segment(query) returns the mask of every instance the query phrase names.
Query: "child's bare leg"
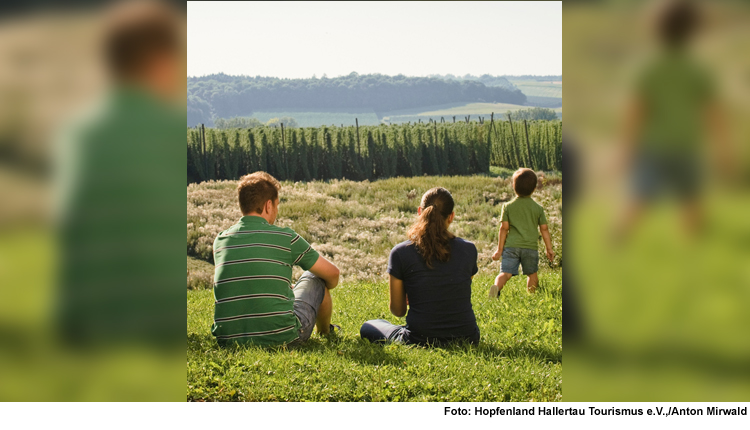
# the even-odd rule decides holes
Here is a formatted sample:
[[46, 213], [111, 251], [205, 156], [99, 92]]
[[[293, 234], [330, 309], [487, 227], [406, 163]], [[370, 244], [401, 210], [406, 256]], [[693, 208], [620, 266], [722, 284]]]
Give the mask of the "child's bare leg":
[[684, 203], [683, 216], [688, 236], [694, 237], [701, 233], [701, 230], [704, 225], [703, 209], [699, 201], [695, 200]]
[[507, 282], [512, 276], [511, 274], [507, 273], [501, 273], [496, 277], [494, 285], [490, 288], [489, 295], [491, 299], [497, 298], [499, 293]]
[[634, 201], [629, 202], [622, 215], [615, 227], [612, 239], [615, 245], [619, 246], [626, 242], [635, 229], [636, 225], [640, 222], [646, 207], [646, 203], [635, 199]]
[[502, 272], [496, 277], [494, 285], [498, 287], [498, 291], [502, 290], [502, 289], [507, 282], [513, 275], [508, 273], [504, 273]]
[[538, 286], [538, 277], [537, 273], [534, 273], [528, 276], [527, 285], [527, 291], [530, 293], [534, 293], [536, 290]]

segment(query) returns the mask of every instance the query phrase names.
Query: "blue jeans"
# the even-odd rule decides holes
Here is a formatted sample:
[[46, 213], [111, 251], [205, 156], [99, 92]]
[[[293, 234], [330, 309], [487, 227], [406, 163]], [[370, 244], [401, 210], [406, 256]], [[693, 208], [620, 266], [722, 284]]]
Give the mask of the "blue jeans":
[[443, 345], [455, 341], [466, 341], [475, 344], [479, 342], [480, 334], [478, 328], [474, 335], [466, 337], [436, 338], [427, 338], [414, 333], [405, 326], [399, 326], [382, 319], [365, 321], [360, 330], [360, 337], [374, 343], [395, 343], [410, 344], [433, 345]]
[[501, 270], [504, 273], [508, 273], [512, 275], [518, 275], [519, 271], [519, 263], [523, 268], [523, 274], [528, 275], [535, 274], [538, 270], [538, 263], [539, 261], [538, 250], [512, 247], [510, 248], [504, 248], [502, 255]]

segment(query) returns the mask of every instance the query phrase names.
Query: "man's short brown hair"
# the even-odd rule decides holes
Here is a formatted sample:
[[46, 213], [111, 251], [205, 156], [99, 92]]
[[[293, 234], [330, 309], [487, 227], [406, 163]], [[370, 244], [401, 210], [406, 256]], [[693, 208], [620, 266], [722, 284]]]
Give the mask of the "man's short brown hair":
[[512, 185], [517, 195], [523, 197], [531, 195], [534, 191], [537, 185], [537, 177], [533, 170], [526, 168], [520, 168], [512, 175]]
[[171, 5], [163, 1], [122, 1], [110, 8], [108, 18], [106, 32], [104, 36], [104, 49], [105, 59], [110, 70], [116, 78], [123, 79], [137, 77], [143, 73], [155, 58], [178, 54], [180, 49], [180, 29], [178, 24], [180, 17], [176, 9]]
[[272, 176], [265, 172], [259, 171], [244, 176], [239, 180], [238, 189], [239, 202], [241, 210], [244, 215], [255, 213], [261, 214], [267, 201], [275, 202], [278, 197], [278, 192], [281, 187], [279, 182]]

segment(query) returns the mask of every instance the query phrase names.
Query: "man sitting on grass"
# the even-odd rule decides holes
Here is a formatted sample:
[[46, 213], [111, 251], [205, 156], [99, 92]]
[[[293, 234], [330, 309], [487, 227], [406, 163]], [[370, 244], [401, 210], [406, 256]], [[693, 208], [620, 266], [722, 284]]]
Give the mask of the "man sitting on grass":
[[[310, 247], [307, 241], [291, 229], [273, 226], [278, 214], [280, 183], [266, 172], [255, 172], [241, 178], [238, 186], [239, 204], [243, 215], [239, 222], [218, 235], [213, 246], [215, 269], [214, 283], [215, 311], [212, 332], [221, 346], [231, 342], [264, 345], [277, 345], [306, 342], [316, 325], [319, 334], [324, 335], [339, 327], [330, 324], [333, 303], [329, 291], [338, 284], [340, 270]], [[298, 265], [306, 271], [293, 288], [291, 279], [293, 265]]]

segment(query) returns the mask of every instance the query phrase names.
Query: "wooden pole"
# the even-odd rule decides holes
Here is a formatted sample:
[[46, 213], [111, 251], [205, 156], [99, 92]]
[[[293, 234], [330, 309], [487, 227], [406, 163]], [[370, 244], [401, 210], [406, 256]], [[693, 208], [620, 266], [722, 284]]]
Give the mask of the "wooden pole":
[[437, 122], [436, 121], [432, 124], [434, 124], [435, 142], [436, 147], [438, 143], [437, 125]]
[[201, 135], [202, 153], [204, 172], [204, 180], [208, 180], [208, 167], [206, 151], [205, 127], [204, 125], [205, 124], [201, 124]]
[[494, 125], [494, 112], [492, 112], [491, 115], [491, 124], [490, 128], [494, 130], [495, 136], [497, 140], [497, 131], [495, 126]]
[[524, 119], [525, 134], [526, 136], [526, 142], [528, 157], [529, 166], [533, 169], [536, 170], [532, 161], [528, 132], [528, 128], [526, 119]]
[[361, 150], [360, 139], [358, 124], [358, 118], [355, 118], [356, 133], [357, 139], [357, 148], [358, 154], [361, 154]]
[[285, 137], [284, 126], [283, 122], [280, 122], [281, 132], [281, 138], [282, 136], [281, 145], [281, 150], [282, 170], [283, 168], [282, 174], [283, 176], [287, 176], [287, 172], [286, 171], [288, 167], [287, 164], [286, 160], [286, 156], [287, 152], [285, 146]]
[[521, 160], [520, 154], [518, 150], [518, 146], [513, 128], [512, 124], [512, 120], [510, 112], [508, 112], [508, 116], [510, 125], [512, 138], [513, 138], [514, 150], [519, 167], [521, 167], [522, 163], [522, 158]]

